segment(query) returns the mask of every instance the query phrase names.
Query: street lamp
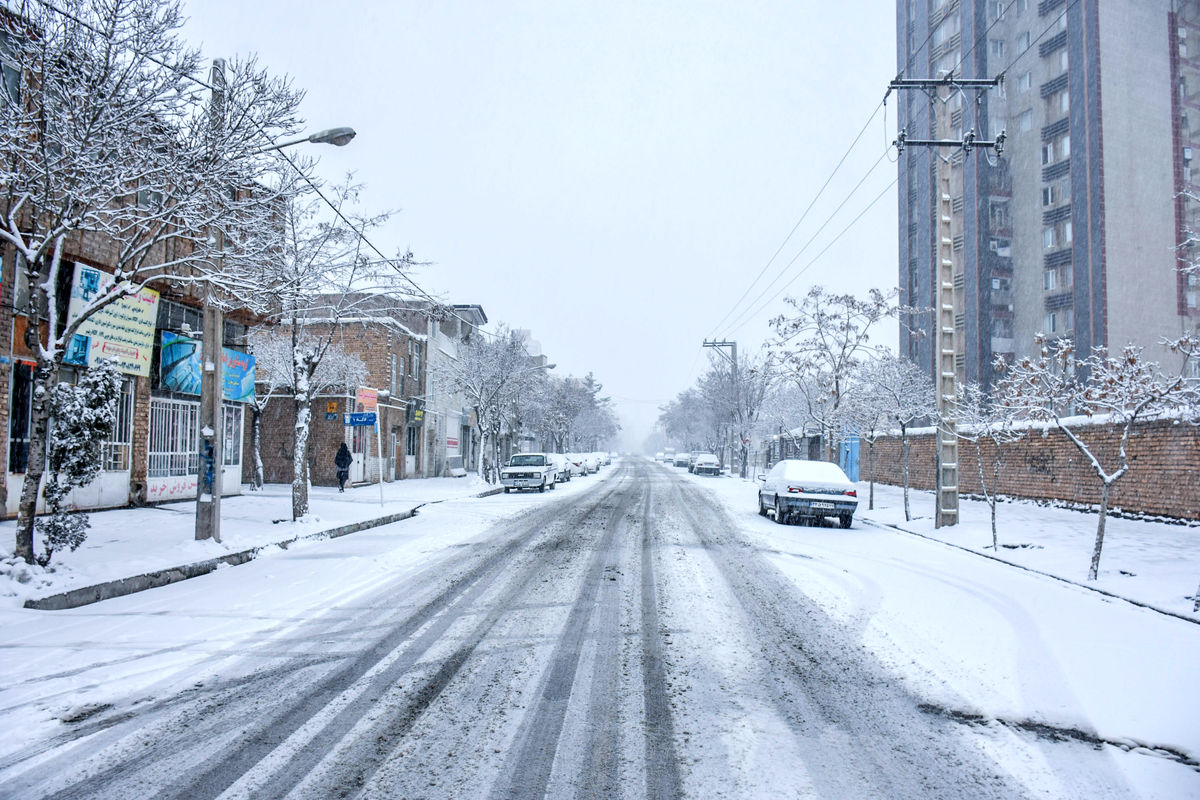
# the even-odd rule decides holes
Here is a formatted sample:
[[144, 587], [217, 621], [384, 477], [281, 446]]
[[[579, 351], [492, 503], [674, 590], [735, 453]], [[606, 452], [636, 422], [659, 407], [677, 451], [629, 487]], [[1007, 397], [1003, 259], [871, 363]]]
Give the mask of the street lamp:
[[[197, 502], [195, 532], [195, 540], [213, 539], [220, 543], [220, 509], [222, 486], [224, 419], [222, 409], [223, 382], [221, 375], [223, 340], [223, 312], [209, 301], [205, 304], [204, 315], [201, 366], [201, 397], [199, 413], [200, 441], [200, 460], [197, 481]], [[350, 142], [357, 133], [351, 128], [340, 127], [320, 131], [309, 136], [263, 148], [251, 155], [277, 150], [300, 143], [330, 144], [341, 147]], [[219, 249], [223, 244], [223, 237], [218, 229]]]
[[319, 131], [308, 136], [269, 146], [254, 151], [253, 155], [282, 149], [297, 144], [305, 143], [324, 144], [329, 144], [340, 147], [345, 146], [356, 136], [356, 131], [349, 127], [336, 127]]

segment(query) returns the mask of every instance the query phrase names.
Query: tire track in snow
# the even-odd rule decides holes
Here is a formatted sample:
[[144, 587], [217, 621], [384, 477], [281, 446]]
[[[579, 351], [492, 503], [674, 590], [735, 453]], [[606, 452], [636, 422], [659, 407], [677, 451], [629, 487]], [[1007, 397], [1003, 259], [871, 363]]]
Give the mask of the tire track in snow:
[[[464, 552], [427, 570], [436, 577], [450, 570], [453, 577], [417, 608], [395, 609], [385, 600], [377, 607], [344, 624], [348, 631], [358, 623], [390, 627], [389, 633], [330, 673], [290, 694], [280, 686], [254, 681], [250, 692], [222, 692], [149, 717], [139, 714], [115, 726], [123, 738], [108, 747], [92, 748], [87, 740], [80, 742], [5, 785], [19, 796], [42, 796], [62, 800], [101, 796], [135, 796], [196, 798], [217, 796], [254, 767], [342, 693], [401, 648], [420, 629], [452, 607], [479, 581], [490, 582], [503, 573], [513, 557], [545, 535], [544, 527], [563, 517], [557, 503], [501, 522], [501, 544]], [[611, 488], [572, 516], [587, 516], [616, 490]], [[180, 774], [197, 776], [181, 785], [177, 780]], [[377, 596], [384, 598], [394, 587], [383, 587]], [[99, 766], [83, 763], [92, 756]], [[201, 764], [188, 760], [198, 754]]]
[[969, 748], [944, 725], [931, 724], [930, 716], [919, 709], [920, 700], [907, 694], [846, 632], [799, 592], [741, 536], [721, 506], [699, 489], [681, 480], [674, 482], [684, 520], [744, 611], [766, 670], [774, 680], [767, 694], [809, 755], [803, 763], [820, 797], [871, 797], [1006, 798], [1026, 797], [1021, 788], [1001, 774], [1003, 770]]
[[[504, 777], [491, 794], [493, 800], [518, 800], [545, 796], [549, 786], [564, 722], [575, 684], [584, 645], [596, 622], [593, 618], [599, 611], [597, 602], [602, 584], [607, 582], [606, 562], [610, 562], [617, 534], [628, 526], [624, 519], [632, 500], [626, 496], [619, 501], [609, 516], [602, 536], [593, 552], [540, 686], [535, 707], [527, 713], [516, 738], [516, 758], [506, 768]], [[628, 475], [622, 477], [623, 494], [629, 494]], [[593, 774], [584, 777], [585, 784], [605, 778]], [[603, 723], [592, 732], [604, 730]]]

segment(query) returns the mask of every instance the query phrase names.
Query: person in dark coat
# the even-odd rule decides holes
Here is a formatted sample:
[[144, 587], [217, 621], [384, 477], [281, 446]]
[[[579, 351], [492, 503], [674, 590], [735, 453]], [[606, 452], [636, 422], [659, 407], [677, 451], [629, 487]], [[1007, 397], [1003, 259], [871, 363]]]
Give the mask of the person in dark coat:
[[345, 484], [349, 477], [349, 468], [353, 460], [353, 458], [345, 442], [342, 442], [335, 456], [336, 474], [339, 487], [339, 492], [344, 492]]

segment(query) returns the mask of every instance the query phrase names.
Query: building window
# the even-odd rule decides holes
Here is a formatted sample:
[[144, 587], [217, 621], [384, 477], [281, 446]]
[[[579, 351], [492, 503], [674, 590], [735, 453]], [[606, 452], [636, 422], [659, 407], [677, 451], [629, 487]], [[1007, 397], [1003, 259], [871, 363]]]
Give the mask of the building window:
[[1043, 231], [1043, 243], [1044, 249], [1050, 249], [1057, 246], [1057, 235], [1054, 227], [1046, 227]]
[[223, 405], [223, 450], [222, 457], [224, 466], [235, 467], [241, 465], [243, 413], [243, 408], [239, 405]]
[[1021, 132], [1027, 132], [1031, 130], [1033, 126], [1033, 119], [1032, 110], [1026, 110], [1019, 115], [1018, 120], [1018, 130]]
[[998, 59], [1003, 59], [1005, 56], [1005, 42], [1001, 39], [991, 39], [989, 43], [989, 50], [992, 57]]
[[1044, 316], [1043, 333], [1054, 333], [1058, 331], [1058, 323], [1057, 314], [1054, 312], [1049, 312]]
[[1017, 0], [1016, 9], [1018, 13], [1025, 12], [1028, 8], [1028, 0]]
[[1051, 163], [1054, 159], [1054, 149], [1053, 142], [1047, 142], [1042, 144], [1041, 153], [1041, 163], [1043, 166]]
[[416, 456], [419, 438], [419, 433], [420, 429], [414, 426], [408, 426], [406, 429], [406, 437], [405, 452], [407, 456]]
[[1070, 135], [1063, 135], [1058, 141], [1057, 145], [1060, 159], [1065, 159], [1070, 157]]
[[10, 400], [8, 472], [13, 473], [25, 473], [28, 464], [33, 378], [33, 364], [18, 361], [14, 364]]
[[198, 474], [199, 460], [199, 402], [161, 398], [151, 398], [151, 407], [147, 474], [149, 478], [179, 477]]
[[402, 379], [403, 359], [399, 359], [395, 352], [390, 355], [391, 379], [391, 387], [390, 392], [393, 398], [399, 398], [402, 394], [401, 385]]
[[1020, 53], [1023, 53], [1031, 47], [1031, 39], [1030, 32], [1026, 31], [1019, 35], [1017, 48]]
[[122, 383], [117, 405], [115, 422], [112, 437], [102, 444], [102, 461], [106, 471], [128, 471], [131, 467], [131, 454], [133, 430], [133, 380], [127, 376]]
[[1063, 243], [1067, 245], [1071, 244], [1073, 240], [1072, 222], [1068, 220], [1063, 223]]
[[1052, 186], [1042, 187], [1042, 203], [1043, 207], [1051, 206], [1056, 202], [1056, 187]]
[[1028, 71], [1018, 77], [1018, 89], [1020, 93], [1024, 93], [1030, 90], [1032, 85], [1032, 80], [1031, 73]]
[[1059, 52], [1059, 66], [1061, 72], [1066, 72], [1069, 65], [1069, 61], [1068, 50], [1064, 48]]
[[1057, 269], [1046, 269], [1044, 272], [1043, 289], [1046, 291], [1054, 291], [1057, 287]]
[[419, 373], [421, 350], [421, 346], [419, 342], [409, 340], [409, 347], [410, 377], [417, 380], [419, 377]]

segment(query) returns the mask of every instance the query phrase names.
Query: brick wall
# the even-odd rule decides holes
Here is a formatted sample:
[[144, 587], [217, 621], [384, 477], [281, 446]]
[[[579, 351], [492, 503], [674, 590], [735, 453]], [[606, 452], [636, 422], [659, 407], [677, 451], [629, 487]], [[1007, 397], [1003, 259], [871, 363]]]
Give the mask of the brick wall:
[[[1200, 520], [1200, 427], [1169, 421], [1157, 421], [1138, 425], [1131, 434], [1128, 446], [1130, 469], [1117, 483], [1109, 501], [1112, 508], [1128, 512]], [[1100, 503], [1100, 482], [1089, 462], [1061, 432], [1054, 428], [1045, 432], [1034, 431], [1021, 440], [1001, 447], [1002, 467], [999, 485], [999, 494], [1091, 505]], [[934, 435], [926, 434], [910, 437], [910, 486], [933, 490], [935, 483]], [[879, 440], [874, 447], [875, 481], [901, 486], [903, 480], [903, 454], [898, 437]], [[1092, 447], [1104, 468], [1113, 470], [1120, 443], [1120, 429], [1097, 425], [1075, 429], [1080, 438]], [[959, 442], [959, 491], [966, 494], [980, 494], [977, 457], [974, 443]], [[994, 447], [987, 439], [981, 444], [985, 477], [991, 488]], [[868, 448], [863, 443], [860, 453], [860, 480], [868, 479]]]

